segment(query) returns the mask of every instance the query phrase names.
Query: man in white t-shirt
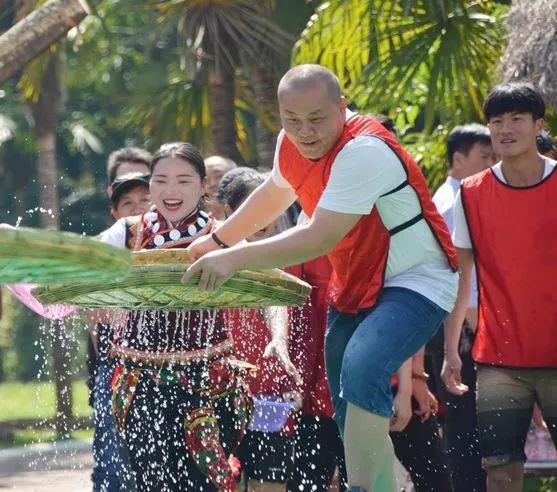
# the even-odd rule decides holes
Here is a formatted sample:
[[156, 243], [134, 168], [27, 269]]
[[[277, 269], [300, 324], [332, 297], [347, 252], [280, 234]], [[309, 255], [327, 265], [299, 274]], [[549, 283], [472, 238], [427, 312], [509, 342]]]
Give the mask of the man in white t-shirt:
[[[393, 451], [388, 434], [393, 405], [390, 377], [399, 370], [412, 369], [406, 362], [430, 339], [453, 305], [457, 281], [455, 254], [446, 225], [434, 206], [422, 173], [392, 134], [373, 118], [349, 113], [336, 75], [319, 65], [303, 65], [291, 69], [281, 80], [278, 91], [279, 107], [284, 130], [279, 136], [273, 173], [211, 237], [193, 244], [189, 249], [192, 259], [200, 258], [187, 271], [184, 282], [199, 272], [199, 288], [211, 290], [217, 288], [238, 269], [276, 267], [298, 264], [327, 253], [333, 268], [330, 293], [331, 304], [326, 343], [327, 376], [335, 408], [335, 418], [344, 434], [349, 485], [353, 491], [394, 490]], [[297, 199], [311, 220], [271, 238], [216, 251], [234, 245], [275, 219]], [[410, 405], [402, 409], [400, 395], [412, 390], [399, 387], [395, 408], [394, 430], [411, 415]], [[416, 385], [427, 389], [426, 376], [422, 367], [413, 369]]]
[[529, 83], [519, 82], [496, 86], [488, 96], [484, 108], [494, 149], [502, 159], [500, 163], [463, 181], [455, 202], [453, 239], [457, 248], [460, 270], [459, 292], [455, 309], [445, 323], [446, 351], [442, 375], [448, 390], [458, 394], [465, 390], [461, 383], [458, 347], [459, 335], [468, 307], [472, 266], [476, 265], [479, 283], [479, 320], [472, 354], [477, 366], [477, 394], [480, 449], [487, 476], [488, 492], [521, 491], [523, 486], [524, 446], [535, 403], [539, 402], [554, 442], [557, 438], [557, 338], [554, 333], [557, 316], [557, 259], [553, 253], [557, 238], [557, 176], [554, 162], [537, 153], [536, 138], [542, 130], [545, 106], [541, 93]]
[[[471, 293], [466, 318], [467, 323], [460, 342], [460, 353], [462, 361], [462, 381], [470, 390], [461, 396], [454, 395], [446, 391], [440, 377], [443, 358], [443, 349], [444, 341], [443, 330], [439, 331], [428, 347], [433, 363], [433, 369], [441, 400], [446, 410], [443, 429], [443, 438], [446, 444], [452, 487], [454, 492], [485, 491], [485, 474], [482, 469], [479, 452], [475, 395], [476, 376], [474, 364], [471, 358], [471, 339], [477, 323], [477, 291], [475, 274], [472, 274]], [[435, 205], [445, 220], [450, 231], [454, 232], [453, 212], [456, 196], [462, 180], [486, 169], [495, 162], [495, 158], [488, 128], [483, 125], [475, 123], [455, 127], [449, 134], [446, 142], [449, 171], [446, 180], [432, 197]]]
[[[90, 311], [88, 315], [91, 330], [88, 365], [90, 373], [90, 385], [92, 393], [94, 424], [93, 454], [95, 463], [92, 476], [94, 490], [119, 490], [126, 487], [126, 479], [118, 450], [118, 446], [111, 405], [112, 391], [110, 385], [115, 363], [107, 357], [112, 337], [112, 328], [108, 325], [102, 312]], [[106, 168], [109, 181], [107, 194], [112, 206], [111, 212], [114, 219], [143, 212], [150, 207], [148, 175], [151, 154], [144, 149], [133, 147], [124, 147], [113, 152], [109, 155]]]

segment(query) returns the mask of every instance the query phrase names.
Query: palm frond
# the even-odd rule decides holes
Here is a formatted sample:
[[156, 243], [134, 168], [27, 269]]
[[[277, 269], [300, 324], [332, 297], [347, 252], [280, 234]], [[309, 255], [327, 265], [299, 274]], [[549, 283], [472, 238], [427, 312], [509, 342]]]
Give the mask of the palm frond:
[[217, 67], [225, 63], [237, 67], [239, 57], [244, 57], [256, 64], [262, 63], [260, 55], [262, 48], [282, 53], [287, 51], [291, 43], [291, 37], [271, 20], [269, 13], [275, 2], [250, 0], [167, 0], [155, 3], [160, 13], [160, 21], [165, 22], [173, 16], [182, 16], [180, 27], [189, 47], [196, 52], [212, 57]]
[[430, 132], [438, 121], [452, 122], [462, 118], [478, 120], [481, 116], [481, 103], [492, 80], [494, 69], [499, 58], [503, 35], [499, 20], [504, 9], [493, 2], [457, 0], [406, 0], [401, 2], [374, 0], [345, 1], [331, 0], [322, 4], [310, 21], [295, 46], [293, 57], [295, 63], [320, 63], [335, 71], [343, 83], [347, 96], [363, 110], [389, 112], [393, 115], [406, 105], [422, 107], [424, 126]]

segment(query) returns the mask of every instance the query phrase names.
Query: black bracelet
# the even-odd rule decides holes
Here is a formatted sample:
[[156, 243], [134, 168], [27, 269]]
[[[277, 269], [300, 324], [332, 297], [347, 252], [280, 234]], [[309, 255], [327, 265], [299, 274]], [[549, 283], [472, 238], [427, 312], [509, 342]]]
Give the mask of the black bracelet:
[[220, 248], [225, 249], [230, 247], [225, 243], [217, 236], [215, 232], [214, 231], [211, 235], [212, 238]]

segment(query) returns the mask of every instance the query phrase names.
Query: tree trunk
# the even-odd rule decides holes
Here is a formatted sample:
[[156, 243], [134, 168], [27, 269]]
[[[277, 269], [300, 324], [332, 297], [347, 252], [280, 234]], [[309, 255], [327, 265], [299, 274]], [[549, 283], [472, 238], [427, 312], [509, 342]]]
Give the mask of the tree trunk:
[[275, 70], [271, 66], [264, 68], [255, 68], [252, 72], [252, 77], [253, 89], [259, 114], [256, 123], [257, 150], [259, 158], [259, 167], [266, 169], [272, 169], [273, 163], [277, 133], [280, 128], [280, 122], [277, 111], [276, 88], [278, 83]]
[[[56, 131], [57, 113], [62, 103], [63, 98], [61, 82], [61, 67], [62, 61], [59, 53], [50, 55], [47, 67], [43, 75], [39, 99], [36, 103], [29, 103], [30, 108], [34, 119], [38, 153], [37, 160], [37, 182], [39, 189], [39, 205], [48, 211], [40, 215], [40, 225], [45, 228], [58, 229], [60, 224], [60, 214], [58, 188], [58, 178], [56, 154]], [[57, 433], [61, 436], [69, 434], [72, 420], [72, 393], [70, 369], [70, 358], [68, 337], [62, 322], [56, 320], [53, 324], [52, 342], [55, 390], [57, 399], [57, 408], [55, 421]]]
[[233, 68], [227, 65], [218, 71], [212, 67], [209, 77], [210, 83], [211, 125], [212, 138], [215, 154], [229, 158], [235, 161], [242, 160], [237, 145], [237, 129], [235, 115], [235, 74]]
[[29, 62], [43, 52], [75, 26], [88, 14], [88, 8], [85, 0], [48, 0], [47, 2], [27, 16], [22, 19], [0, 37], [0, 85], [13, 76]]

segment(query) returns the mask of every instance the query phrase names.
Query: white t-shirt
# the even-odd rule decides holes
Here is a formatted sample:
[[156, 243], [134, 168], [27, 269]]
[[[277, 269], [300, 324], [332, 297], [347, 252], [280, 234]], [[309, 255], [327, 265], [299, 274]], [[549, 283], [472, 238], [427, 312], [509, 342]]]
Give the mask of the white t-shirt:
[[[385, 142], [374, 136], [358, 136], [346, 144], [336, 157], [331, 169], [329, 181], [317, 206], [332, 211], [341, 213], [367, 215], [376, 207], [386, 228], [390, 230], [412, 219], [421, 212], [421, 206], [415, 191], [409, 186], [386, 196], [380, 196], [391, 191], [403, 183], [407, 177], [402, 164], [396, 155]], [[392, 236], [389, 252], [384, 287], [404, 287], [419, 293], [432, 301], [446, 311], [451, 311], [456, 298], [458, 275], [451, 270], [444, 253], [438, 244], [425, 220], [421, 220]], [[276, 154], [272, 176], [275, 183], [282, 187], [292, 187], [281, 174]], [[277, 150], [284, 135], [281, 131], [277, 145]]]
[[[453, 220], [454, 222], [453, 241], [456, 247], [464, 249], [472, 249], [472, 244], [463, 206], [460, 191], [457, 194], [455, 203]], [[557, 162], [545, 157], [544, 156], [545, 166], [543, 176], [541, 179], [545, 179], [553, 170]], [[497, 163], [491, 168], [496, 176], [501, 182], [506, 183], [501, 167], [501, 163]]]
[[443, 184], [439, 188], [433, 196], [433, 201], [438, 211], [445, 221], [450, 232], [452, 233], [454, 227], [453, 216], [453, 210], [457, 194], [460, 188], [460, 181], [450, 176], [448, 176]]
[[[444, 219], [451, 234], [454, 232], [454, 222], [453, 218], [454, 214], [454, 208], [457, 194], [460, 189], [460, 181], [450, 176], [448, 176], [445, 182], [442, 184], [433, 197], [433, 201], [437, 208], [437, 209]], [[468, 306], [470, 308], [477, 308], [478, 303], [477, 280], [475, 268], [473, 268], [471, 276], [471, 291]]]
[[100, 241], [117, 247], [126, 247], [126, 218], [121, 218], [116, 221], [111, 227], [99, 234]]

